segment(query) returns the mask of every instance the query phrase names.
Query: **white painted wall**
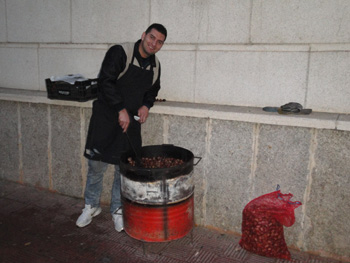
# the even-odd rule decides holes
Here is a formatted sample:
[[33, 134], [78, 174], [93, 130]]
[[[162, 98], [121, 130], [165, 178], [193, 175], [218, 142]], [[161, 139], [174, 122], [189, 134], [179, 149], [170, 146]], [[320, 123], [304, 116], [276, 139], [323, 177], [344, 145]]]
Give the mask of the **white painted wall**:
[[315, 111], [343, 113], [350, 113], [350, 70], [350, 1], [344, 0], [159, 0], [33, 0], [29, 1], [15, 0], [0, 0], [0, 87], [29, 90], [45, 90], [45, 78], [73, 73], [81, 73], [90, 78], [96, 77], [102, 60], [107, 49], [111, 44], [137, 40], [150, 23], [157, 22], [164, 24], [168, 30], [168, 38], [164, 47], [158, 54], [162, 64], [162, 88], [158, 97], [171, 101], [259, 107], [268, 106], [278, 106], [291, 101], [296, 101]]

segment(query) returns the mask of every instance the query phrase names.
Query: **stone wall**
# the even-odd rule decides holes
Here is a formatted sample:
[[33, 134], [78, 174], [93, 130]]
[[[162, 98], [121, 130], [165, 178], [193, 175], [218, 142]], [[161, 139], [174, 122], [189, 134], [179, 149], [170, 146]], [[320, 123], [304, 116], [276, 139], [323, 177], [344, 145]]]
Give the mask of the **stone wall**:
[[[350, 258], [350, 230], [347, 213], [350, 208], [349, 202], [350, 138], [350, 116], [315, 113], [308, 116], [284, 116], [272, 113], [267, 113], [258, 108], [220, 107], [212, 107], [208, 105], [165, 102], [157, 102], [148, 120], [143, 127], [143, 145], [173, 144], [187, 149], [203, 159], [194, 167], [195, 191], [195, 222], [200, 225], [213, 227], [226, 231], [240, 233], [243, 207], [252, 199], [275, 190], [277, 185], [281, 186], [282, 193], [290, 193], [294, 195], [293, 201], [300, 201], [304, 204], [295, 210], [296, 222], [291, 228], [285, 228], [286, 239], [288, 246], [327, 256]], [[87, 161], [82, 155], [91, 111], [91, 102], [82, 103], [50, 100], [38, 95], [27, 97], [22, 94], [0, 99], [0, 148], [0, 178], [45, 188], [63, 194], [82, 198], [86, 179]], [[110, 189], [113, 177], [113, 167], [110, 167], [105, 176], [102, 201], [106, 203], [110, 202]], [[282, 118], [287, 124], [280, 125], [275, 122], [283, 123]], [[308, 125], [302, 125], [306, 118]]]
[[[345, 214], [349, 211], [349, 169], [350, 95], [349, 91], [350, 43], [350, 5], [348, 0], [329, 1], [319, 0], [131, 0], [126, 1], [66, 0], [0, 0], [0, 148], [0, 177], [53, 190], [63, 194], [82, 197], [86, 178], [86, 161], [82, 156], [92, 103], [79, 103], [46, 100], [45, 78], [79, 72], [89, 78], [96, 78], [105, 53], [112, 44], [137, 40], [150, 23], [159, 22], [166, 26], [169, 34], [165, 45], [158, 54], [162, 65], [162, 88], [158, 96], [168, 102], [157, 103], [143, 129], [144, 144], [171, 143], [188, 149], [203, 159], [195, 168], [196, 192], [196, 223], [228, 231], [240, 232], [241, 212], [247, 202], [260, 195], [274, 190], [279, 183], [283, 192], [291, 192], [303, 205], [296, 210], [297, 224], [285, 230], [288, 244], [305, 251], [350, 258], [350, 231]], [[262, 106], [279, 106], [291, 101], [299, 102], [306, 108], [313, 108], [313, 114], [306, 116], [284, 116], [263, 112]], [[111, 183], [113, 171], [108, 169], [102, 201], [109, 202], [110, 194], [107, 186]]]

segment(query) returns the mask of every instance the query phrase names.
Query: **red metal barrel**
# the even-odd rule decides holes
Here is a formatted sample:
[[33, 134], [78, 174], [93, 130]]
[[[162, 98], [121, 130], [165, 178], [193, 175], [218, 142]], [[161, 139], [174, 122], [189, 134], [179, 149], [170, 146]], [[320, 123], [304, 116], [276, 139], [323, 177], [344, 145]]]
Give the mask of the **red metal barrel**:
[[170, 145], [157, 145], [155, 146], [146, 146], [141, 148], [141, 157], [169, 157], [183, 160], [183, 164], [178, 166], [167, 168], [157, 168], [151, 169], [140, 167], [134, 167], [128, 161], [128, 157], [134, 157], [132, 152], [122, 155], [120, 164], [121, 176], [121, 190], [123, 210], [124, 229], [127, 234], [132, 237], [139, 240], [149, 242], [162, 242], [174, 240], [181, 238], [190, 232], [193, 227], [194, 221], [194, 190], [193, 167], [194, 156], [191, 152], [183, 148]]
[[183, 237], [189, 233], [193, 227], [194, 217], [194, 207], [193, 194], [191, 197], [177, 204], [165, 205], [144, 205], [133, 202], [127, 199], [123, 199], [123, 207], [124, 229], [128, 235], [136, 239], [148, 242], [161, 242], [175, 240]]

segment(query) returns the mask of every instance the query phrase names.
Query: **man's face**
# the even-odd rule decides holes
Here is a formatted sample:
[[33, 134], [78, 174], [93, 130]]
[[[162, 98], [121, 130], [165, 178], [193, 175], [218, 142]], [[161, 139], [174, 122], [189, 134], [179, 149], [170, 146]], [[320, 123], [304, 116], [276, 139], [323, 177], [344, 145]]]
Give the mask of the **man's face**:
[[145, 58], [155, 54], [156, 53], [160, 50], [163, 45], [165, 40], [165, 36], [164, 35], [153, 28], [147, 35], [145, 32], [142, 34], [141, 41], [139, 48], [139, 51], [141, 55], [141, 56]]

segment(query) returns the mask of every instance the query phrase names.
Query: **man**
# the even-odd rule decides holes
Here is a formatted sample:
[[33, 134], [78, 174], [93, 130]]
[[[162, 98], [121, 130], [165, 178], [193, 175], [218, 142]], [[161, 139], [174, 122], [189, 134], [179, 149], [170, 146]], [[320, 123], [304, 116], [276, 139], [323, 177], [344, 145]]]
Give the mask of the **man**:
[[123, 230], [122, 212], [120, 190], [120, 175], [119, 166], [121, 154], [132, 148], [141, 149], [141, 124], [147, 120], [149, 110], [153, 105], [160, 88], [160, 64], [155, 54], [162, 48], [167, 36], [167, 31], [162, 24], [152, 24], [142, 35], [140, 40], [134, 43], [113, 46], [108, 50], [102, 63], [98, 81], [99, 89], [98, 99], [93, 102], [93, 109], [88, 132], [84, 156], [88, 159], [88, 169], [86, 186], [84, 195], [85, 201], [85, 208], [76, 223], [78, 227], [83, 227], [91, 223], [93, 217], [101, 213], [100, 200], [103, 183], [103, 176], [109, 164], [115, 165], [114, 181], [112, 188], [110, 211], [115, 225], [115, 229], [119, 232]]

